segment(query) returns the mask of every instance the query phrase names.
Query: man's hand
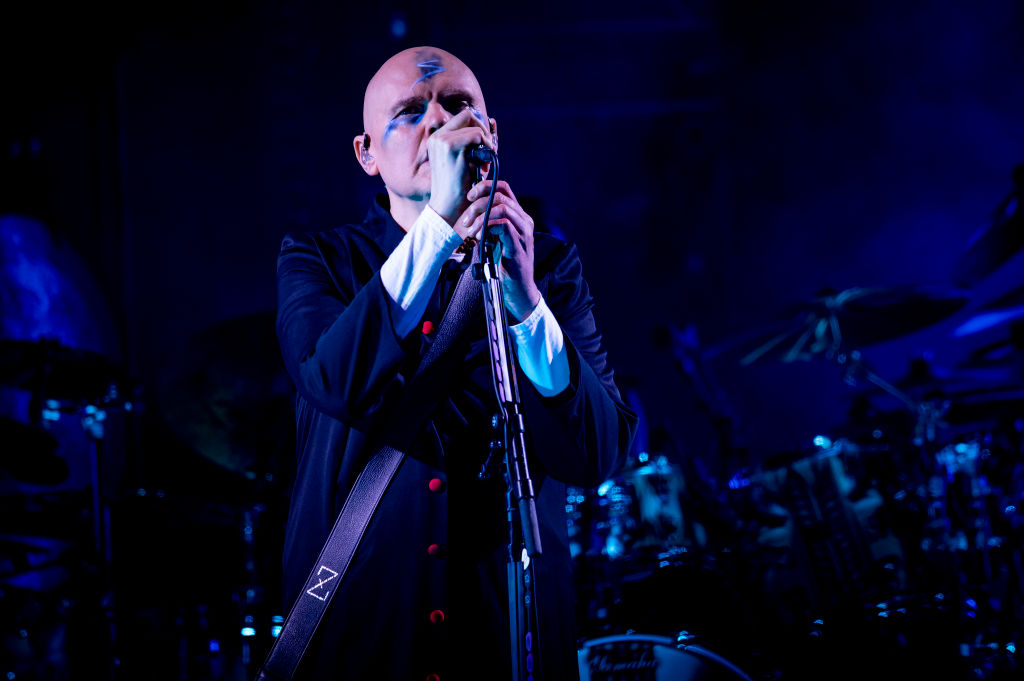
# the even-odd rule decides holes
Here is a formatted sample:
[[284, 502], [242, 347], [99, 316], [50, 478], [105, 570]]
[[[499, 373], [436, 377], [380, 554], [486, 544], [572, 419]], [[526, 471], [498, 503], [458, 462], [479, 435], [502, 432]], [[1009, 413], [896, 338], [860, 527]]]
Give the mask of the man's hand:
[[[539, 303], [541, 296], [534, 280], [534, 220], [519, 204], [507, 182], [498, 181], [486, 234], [495, 235], [499, 238], [500, 273], [506, 309], [518, 322], [526, 319]], [[458, 227], [470, 234], [477, 234], [481, 229], [492, 181], [485, 179], [468, 191], [469, 206], [460, 218]]]
[[473, 172], [466, 158], [465, 149], [481, 144], [491, 145], [491, 135], [486, 125], [469, 110], [465, 109], [449, 120], [427, 139], [427, 153], [430, 164], [431, 184], [430, 207], [456, 229], [463, 238], [470, 235], [456, 222], [459, 215], [466, 207], [468, 202], [466, 195], [472, 184]]

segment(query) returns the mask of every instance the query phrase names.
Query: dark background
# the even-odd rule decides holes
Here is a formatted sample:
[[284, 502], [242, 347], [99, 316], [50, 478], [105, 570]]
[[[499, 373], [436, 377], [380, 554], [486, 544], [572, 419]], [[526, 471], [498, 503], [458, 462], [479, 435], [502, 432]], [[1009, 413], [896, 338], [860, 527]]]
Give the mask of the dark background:
[[[357, 9], [326, 2], [164, 2], [4, 11], [2, 135], [3, 335], [10, 340], [50, 339], [110, 359], [139, 391], [132, 412], [112, 409], [105, 439], [103, 496], [113, 511], [114, 579], [123, 581], [154, 650], [184, 644], [173, 632], [201, 624], [203, 608], [236, 616], [250, 582], [271, 586], [290, 456], [290, 385], [280, 366], [273, 331], [275, 257], [287, 231], [323, 229], [360, 219], [377, 186], [354, 162], [350, 139], [360, 131], [364, 84], [384, 59], [404, 47], [430, 43], [459, 55], [476, 73], [500, 132], [502, 173], [518, 194], [539, 198], [548, 224], [578, 244], [611, 361], [644, 417], [643, 444], [676, 460], [700, 461], [713, 488], [745, 466], [809, 447], [815, 435], [842, 433], [855, 397], [880, 394], [862, 379], [851, 387], [831, 360], [741, 363], [742, 337], [777, 321], [827, 288], [929, 286], [966, 304], [923, 323], [910, 310], [902, 329], [860, 349], [877, 374], [894, 383], [908, 376], [912, 360], [926, 358], [934, 372], [953, 371], [978, 349], [1008, 337], [1008, 325], [960, 337], [953, 332], [988, 303], [1022, 284], [1016, 251], [957, 291], [954, 274], [970, 239], [1014, 188], [1010, 175], [1024, 152], [1024, 7], [1018, 2], [639, 2], [624, 3], [412, 4], [388, 1]], [[39, 497], [41, 523], [67, 512], [90, 531], [77, 506], [89, 492], [89, 443], [73, 414], [50, 426], [71, 469], [67, 482], [47, 487], [4, 478], [6, 503], [25, 510]], [[665, 339], [684, 328], [724, 393], [735, 447], [724, 451], [713, 421]], [[7, 384], [2, 401], [8, 419], [29, 421], [27, 391]], [[972, 387], [1019, 387], [1019, 374], [971, 374]], [[176, 588], [139, 586], [139, 574], [155, 566]], [[246, 523], [257, 535], [255, 565], [244, 555]], [[36, 584], [25, 602], [50, 602], [53, 593]], [[223, 591], [234, 593], [234, 606], [215, 605]]]

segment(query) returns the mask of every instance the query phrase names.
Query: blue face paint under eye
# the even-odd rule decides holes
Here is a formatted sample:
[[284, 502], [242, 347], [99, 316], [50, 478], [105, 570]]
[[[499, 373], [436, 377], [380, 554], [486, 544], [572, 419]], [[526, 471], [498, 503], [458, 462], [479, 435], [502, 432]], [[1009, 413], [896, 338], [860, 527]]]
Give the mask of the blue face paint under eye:
[[399, 127], [416, 126], [422, 119], [425, 112], [420, 112], [415, 114], [400, 114], [388, 122], [383, 133], [382, 141], [386, 141], [394, 130]]

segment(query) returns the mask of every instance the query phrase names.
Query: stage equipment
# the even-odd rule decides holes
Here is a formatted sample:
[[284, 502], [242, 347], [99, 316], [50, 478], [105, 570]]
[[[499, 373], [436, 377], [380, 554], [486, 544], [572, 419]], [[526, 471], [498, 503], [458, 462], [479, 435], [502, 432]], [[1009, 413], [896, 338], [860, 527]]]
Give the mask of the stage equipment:
[[967, 304], [969, 297], [966, 291], [936, 286], [905, 286], [901, 287], [851, 288], [838, 292], [825, 292], [806, 302], [798, 305], [778, 320], [762, 328], [740, 334], [708, 349], [705, 354], [709, 360], [725, 353], [742, 353], [741, 366], [766, 361], [794, 362], [838, 355], [841, 349], [850, 351], [897, 338], [928, 327], [952, 316]]
[[187, 366], [182, 367], [160, 386], [162, 411], [171, 430], [200, 455], [227, 471], [249, 482], [253, 496], [265, 496], [268, 490], [286, 496], [282, 488], [291, 472], [282, 462], [291, 459], [294, 446], [294, 386], [283, 365], [275, 329], [274, 313], [266, 312], [234, 317], [210, 325], [189, 339], [186, 345]]
[[[954, 368], [941, 367], [923, 356], [911, 361], [905, 376], [890, 380], [878, 374], [861, 348], [916, 332], [953, 317], [970, 299], [968, 291], [931, 287], [857, 288], [816, 298], [772, 326], [736, 336], [711, 349], [711, 357], [739, 356], [739, 365], [770, 362], [821, 361], [841, 366], [840, 378], [852, 387], [867, 386], [854, 398], [847, 423], [804, 435], [806, 446], [739, 469], [729, 478], [727, 506], [739, 510], [737, 523], [754, 542], [739, 551], [761, 571], [764, 592], [778, 594], [789, 623], [806, 617], [819, 623], [802, 631], [820, 637], [837, 628], [844, 636], [820, 647], [836, 654], [859, 648], [885, 650], [907, 668], [948, 670], [952, 675], [988, 679], [1018, 669], [1014, 643], [1023, 626], [1024, 584], [1017, 576], [1024, 561], [1024, 517], [1018, 509], [1024, 499], [1024, 393], [1020, 388], [1020, 308], [1024, 301], [1018, 289], [984, 306], [952, 333], [959, 339], [993, 327], [1009, 326], [1012, 338], [981, 347]], [[788, 636], [800, 636], [799, 625]], [[805, 649], [790, 639], [795, 651]]]
[[496, 153], [479, 148], [472, 151], [490, 162], [491, 189], [482, 219], [482, 229], [472, 267], [474, 276], [482, 285], [493, 384], [500, 412], [491, 423], [503, 439], [493, 442], [482, 475], [502, 456], [505, 464], [506, 500], [509, 522], [508, 589], [513, 681], [543, 681], [543, 671], [536, 596], [536, 561], [543, 555], [534, 494], [527, 456], [524, 420], [517, 382], [515, 346], [510, 340], [503, 291], [498, 269], [500, 257], [497, 237], [488, 233], [489, 219], [499, 178], [499, 162]]
[[[69, 467], [66, 460], [54, 454], [58, 442], [52, 434], [54, 422], [69, 417], [78, 419], [89, 443], [89, 486], [92, 545], [88, 558], [81, 557], [71, 565], [62, 558], [74, 552], [65, 546], [52, 566], [61, 572], [61, 582], [90, 573], [95, 583], [81, 600], [83, 605], [95, 608], [102, 620], [92, 624], [90, 633], [99, 645], [89, 652], [106, 665], [108, 678], [115, 678], [117, 663], [117, 637], [114, 582], [112, 576], [113, 547], [107, 476], [102, 469], [107, 418], [111, 414], [139, 409], [141, 388], [126, 372], [101, 354], [67, 346], [53, 339], [28, 340], [2, 339], [0, 343], [0, 384], [30, 393], [28, 426], [5, 420], [5, 429], [17, 445], [12, 459], [4, 462], [4, 468], [15, 478], [35, 485], [56, 486], [67, 480]], [[34, 566], [31, 574], [19, 575], [20, 583], [46, 577], [47, 573]], [[32, 564], [30, 551], [26, 556]]]
[[675, 639], [655, 635], [637, 634], [604, 637], [586, 641], [578, 650], [580, 681], [598, 681], [603, 679], [665, 681], [753, 681], [752, 677], [730, 661], [706, 648], [690, 641], [687, 633], [684, 632]]

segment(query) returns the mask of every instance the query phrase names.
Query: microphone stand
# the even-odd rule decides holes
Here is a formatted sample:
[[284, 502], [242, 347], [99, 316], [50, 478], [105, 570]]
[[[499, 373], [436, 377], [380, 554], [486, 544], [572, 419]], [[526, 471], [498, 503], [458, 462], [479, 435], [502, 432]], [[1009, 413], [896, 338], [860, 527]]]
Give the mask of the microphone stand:
[[498, 157], [490, 153], [492, 188], [483, 221], [483, 233], [478, 243], [478, 261], [474, 265], [474, 277], [482, 282], [484, 304], [491, 362], [491, 372], [500, 411], [491, 424], [503, 437], [491, 442], [489, 454], [479, 476], [486, 477], [497, 456], [505, 455], [506, 504], [510, 538], [508, 572], [510, 633], [513, 681], [540, 681], [542, 677], [536, 599], [536, 560], [542, 552], [535, 497], [526, 456], [525, 426], [516, 377], [514, 348], [510, 342], [502, 287], [498, 272], [496, 238], [487, 235], [487, 225], [498, 177]]

